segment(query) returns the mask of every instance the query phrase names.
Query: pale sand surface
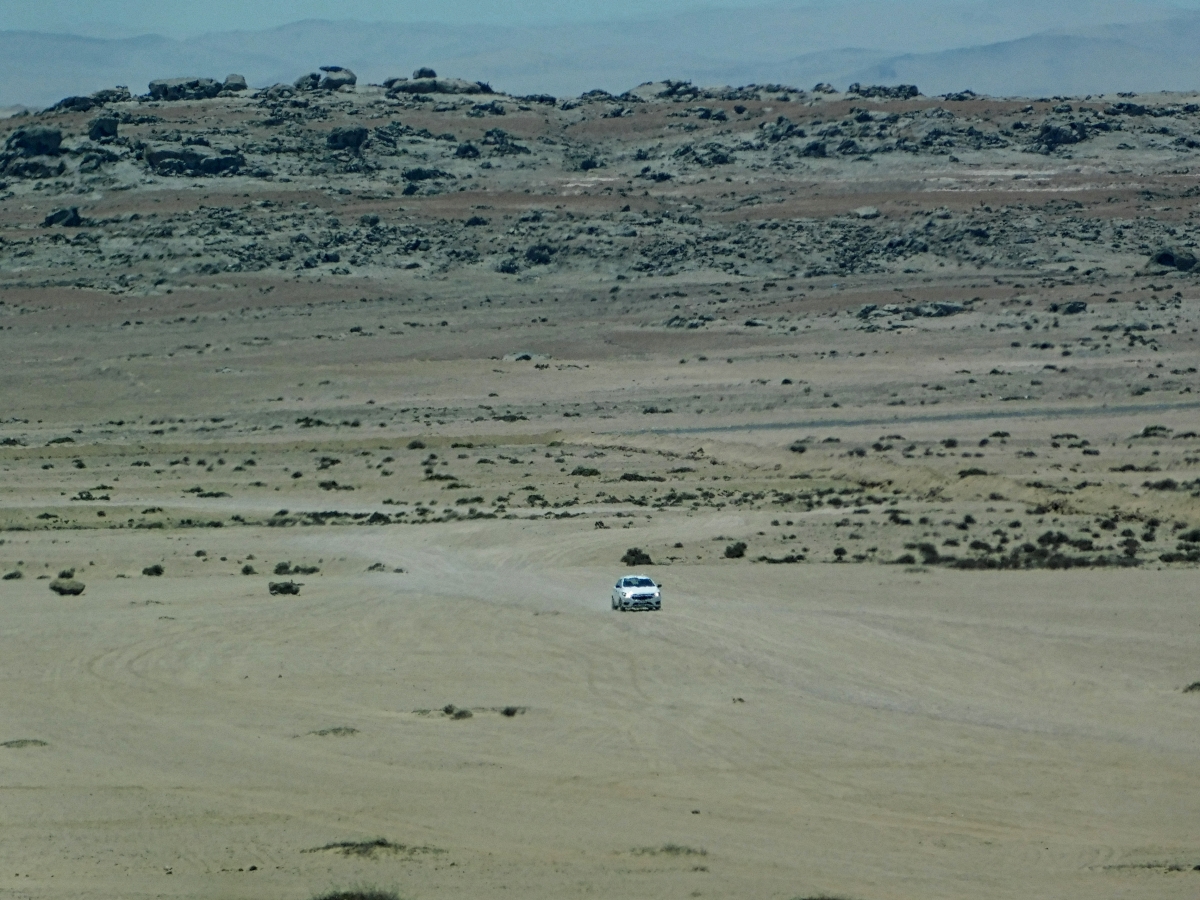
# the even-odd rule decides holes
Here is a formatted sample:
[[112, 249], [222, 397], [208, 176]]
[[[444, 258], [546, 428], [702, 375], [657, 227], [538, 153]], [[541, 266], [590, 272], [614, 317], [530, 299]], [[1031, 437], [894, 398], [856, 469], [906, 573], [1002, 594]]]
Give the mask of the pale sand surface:
[[[334, 555], [349, 570], [386, 557], [410, 572], [310, 576], [300, 598], [272, 597], [246, 580], [222, 575], [100, 582], [82, 598], [55, 599], [33, 580], [6, 589], [0, 656], [5, 687], [5, 734], [41, 738], [49, 746], [3, 751], [5, 890], [12, 896], [290, 896], [358, 881], [397, 886], [405, 896], [806, 896], [818, 893], [870, 897], [1192, 897], [1195, 876], [1137, 868], [1142, 863], [1195, 865], [1197, 704], [1178, 687], [1195, 672], [1195, 573], [913, 573], [868, 567], [673, 568], [662, 614], [614, 614], [605, 600], [610, 573], [587, 528], [485, 523], [342, 537], [267, 530], [205, 535], [209, 554], [251, 547], [275, 556]], [[127, 533], [68, 538], [97, 558], [118, 558], [171, 542]], [[442, 852], [351, 858], [307, 848], [378, 837]], [[631, 850], [674, 843], [706, 855], [634, 855]], [[477, 712], [454, 722], [435, 710], [450, 702]], [[339, 726], [359, 729], [351, 736], [316, 736], [310, 732]], [[511, 704], [528, 708], [510, 719], [493, 710]]]

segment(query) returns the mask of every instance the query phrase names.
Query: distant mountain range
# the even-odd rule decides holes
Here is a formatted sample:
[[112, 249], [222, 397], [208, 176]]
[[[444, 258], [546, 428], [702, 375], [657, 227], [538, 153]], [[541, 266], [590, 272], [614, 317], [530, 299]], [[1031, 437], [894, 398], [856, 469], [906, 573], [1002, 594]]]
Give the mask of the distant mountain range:
[[810, 88], [815, 82], [916, 83], [926, 95], [968, 89], [995, 95], [1036, 96], [1200, 88], [1200, 14], [1166, 4], [1128, 0], [1012, 0], [1003, 4], [942, 0], [855, 0], [851, 3], [767, 6], [735, 11], [711, 10], [646, 21], [536, 27], [449, 26], [309, 20], [261, 32], [221, 32], [180, 40], [153, 35], [114, 39], [31, 32], [0, 32], [0, 106], [22, 104], [41, 108], [64, 97], [122, 83], [141, 93], [152, 78], [188, 75], [219, 77], [238, 71], [257, 87], [287, 81], [326, 63], [348, 66], [366, 83], [429, 65], [447, 74], [487, 81], [504, 92], [574, 95], [596, 87], [618, 92], [643, 82], [671, 77], [707, 84], [781, 83]]

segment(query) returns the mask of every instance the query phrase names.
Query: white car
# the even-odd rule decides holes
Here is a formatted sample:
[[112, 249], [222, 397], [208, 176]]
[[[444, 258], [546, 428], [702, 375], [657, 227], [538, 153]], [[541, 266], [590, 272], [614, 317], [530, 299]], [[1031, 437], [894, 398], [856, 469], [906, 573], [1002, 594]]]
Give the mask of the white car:
[[616, 582], [611, 597], [613, 609], [623, 611], [635, 609], [661, 609], [661, 588], [649, 576], [639, 575], [629, 575], [621, 578]]

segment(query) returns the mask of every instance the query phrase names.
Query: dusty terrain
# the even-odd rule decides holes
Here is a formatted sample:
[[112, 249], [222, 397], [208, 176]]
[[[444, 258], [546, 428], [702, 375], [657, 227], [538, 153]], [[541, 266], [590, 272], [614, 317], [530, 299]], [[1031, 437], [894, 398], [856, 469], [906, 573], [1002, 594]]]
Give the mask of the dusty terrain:
[[[1200, 98], [1169, 95], [1028, 101], [645, 85], [625, 97], [511, 98], [433, 81], [429, 94], [384, 89], [225, 91], [211, 99], [147, 100], [112, 92], [6, 122], [0, 214], [0, 692], [0, 897], [307, 897], [355, 884], [421, 897], [1194, 897], [1200, 888], [1198, 585], [1200, 554], [1200, 293], [1195, 264]], [[608, 590], [634, 547], [665, 586], [662, 613], [612, 613]]]

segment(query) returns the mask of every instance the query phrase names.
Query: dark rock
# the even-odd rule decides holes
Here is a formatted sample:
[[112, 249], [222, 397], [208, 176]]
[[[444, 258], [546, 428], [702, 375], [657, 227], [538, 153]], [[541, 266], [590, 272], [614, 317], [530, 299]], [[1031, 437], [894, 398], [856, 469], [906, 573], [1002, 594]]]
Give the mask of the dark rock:
[[321, 81], [321, 76], [316, 73], [310, 73], [297, 78], [293, 84], [294, 90], [303, 92], [315, 90], [319, 88]]
[[286, 582], [269, 582], [269, 593], [272, 595], [299, 595], [302, 584], [291, 581]]
[[114, 139], [118, 137], [118, 130], [119, 120], [114, 116], [102, 116], [92, 121], [89, 130], [89, 138], [93, 141], [104, 141]]
[[415, 70], [413, 74], [413, 79], [433, 79], [437, 78], [437, 73], [432, 68], [422, 67]]
[[862, 97], [899, 100], [911, 99], [921, 95], [916, 85], [905, 85], [889, 86], [873, 85], [865, 86], [855, 82], [848, 87], [847, 92], [856, 94]]
[[1047, 122], [1043, 124], [1039, 133], [1034, 140], [1034, 149], [1047, 153], [1061, 146], [1079, 143], [1089, 138], [1089, 131], [1086, 124], [1078, 122], [1070, 122], [1063, 124], [1059, 124]]
[[95, 101], [97, 105], [103, 105], [111, 103], [128, 102], [133, 99], [128, 87], [119, 85], [113, 88], [102, 89], [93, 93], [90, 98]]
[[50, 590], [61, 596], [76, 596], [80, 595], [84, 592], [85, 588], [84, 584], [72, 578], [59, 578], [52, 581], [49, 585]]
[[210, 78], [182, 77], [183, 78], [160, 79], [149, 82], [150, 99], [170, 101], [210, 99], [217, 96], [222, 88], [221, 84]]
[[346, 150], [356, 153], [360, 151], [368, 136], [368, 130], [361, 126], [335, 128], [327, 135], [327, 144], [330, 149], [339, 150]]
[[227, 76], [222, 85], [222, 91], [239, 92], [249, 89], [245, 77], [239, 74], [231, 74]]
[[58, 155], [62, 140], [62, 134], [60, 130], [43, 126], [33, 126], [25, 128], [21, 128], [11, 134], [6, 142], [6, 149], [23, 157], [46, 156]]
[[1191, 250], [1177, 246], [1165, 246], [1155, 250], [1151, 255], [1150, 264], [1172, 268], [1182, 271], [1188, 271], [1194, 268], [1198, 259]]
[[71, 96], [63, 99], [54, 105], [53, 109], [58, 111], [81, 112], [86, 112], [99, 105], [92, 97], [78, 96]]
[[822, 82], [815, 85], [812, 92], [819, 93], [831, 94], [837, 92], [836, 88], [830, 84]]
[[143, 153], [143, 157], [151, 169], [161, 175], [176, 175], [191, 174], [214, 175], [235, 172], [245, 164], [244, 156], [234, 151], [214, 151], [209, 148], [191, 145], [187, 146], [159, 145], [147, 148]]
[[456, 149], [455, 154], [456, 158], [473, 159], [480, 157], [480, 151], [476, 146], [470, 143], [462, 143]]
[[47, 216], [42, 223], [42, 227], [51, 227], [55, 226], [70, 227], [78, 227], [84, 223], [77, 207], [70, 207], [56, 210]]
[[408, 80], [400, 79], [390, 80], [389, 91], [393, 93], [422, 94], [466, 94], [493, 93], [492, 89], [488, 86], [478, 82], [471, 82], [459, 79], [427, 78]]
[[1085, 313], [1089, 307], [1086, 301], [1070, 301], [1062, 309], [1063, 315], [1075, 315]]
[[343, 87], [356, 85], [357, 77], [353, 71], [339, 66], [321, 66], [321, 71], [326, 73], [319, 84], [320, 89], [334, 91]]
[[552, 106], [557, 103], [557, 98], [551, 95], [543, 94], [534, 94], [514, 98], [518, 100], [529, 103], [535, 103]]

